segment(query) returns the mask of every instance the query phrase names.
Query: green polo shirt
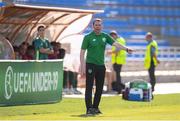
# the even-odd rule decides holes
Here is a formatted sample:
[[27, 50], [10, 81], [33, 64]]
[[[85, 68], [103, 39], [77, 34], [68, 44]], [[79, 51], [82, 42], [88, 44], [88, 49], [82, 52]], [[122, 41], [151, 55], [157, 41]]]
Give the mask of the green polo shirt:
[[[52, 49], [52, 47], [49, 41], [48, 40], [48, 39], [41, 40], [39, 37], [37, 38], [33, 41], [34, 48], [35, 46], [36, 56], [40, 56], [36, 58], [39, 58], [40, 60], [47, 59], [48, 59], [48, 54], [41, 53], [39, 52], [40, 48], [48, 48]], [[38, 55], [37, 53], [38, 51]]]
[[96, 35], [95, 32], [91, 32], [91, 33], [85, 36], [82, 44], [81, 49], [86, 50], [87, 50], [87, 54], [86, 61], [88, 63], [96, 64], [97, 65], [104, 65], [104, 56], [105, 48], [107, 43], [111, 45], [114, 43], [113, 37], [112, 39], [108, 34], [104, 33], [100, 33], [99, 35]]

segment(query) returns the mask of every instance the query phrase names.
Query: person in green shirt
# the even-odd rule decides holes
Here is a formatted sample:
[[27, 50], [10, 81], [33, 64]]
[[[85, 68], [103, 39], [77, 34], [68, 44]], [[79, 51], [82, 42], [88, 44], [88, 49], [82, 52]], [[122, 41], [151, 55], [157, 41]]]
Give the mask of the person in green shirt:
[[[93, 22], [93, 31], [85, 36], [82, 43], [80, 55], [80, 72], [81, 76], [86, 75], [86, 81], [85, 100], [86, 106], [87, 112], [86, 110], [86, 115], [90, 115], [101, 114], [101, 112], [99, 109], [99, 105], [101, 98], [104, 83], [105, 73], [104, 56], [106, 44], [109, 44], [121, 49], [125, 50], [129, 53], [132, 53], [133, 50], [128, 48], [127, 47], [122, 45], [117, 42], [115, 42], [113, 38], [110, 37], [107, 33], [101, 32], [102, 28], [102, 20], [98, 18], [95, 18]], [[94, 80], [95, 79], [96, 90], [93, 103], [92, 102], [92, 92]], [[85, 62], [85, 53], [87, 49], [86, 60]]]
[[42, 60], [44, 59], [48, 59], [48, 55], [51, 54], [55, 53], [54, 52], [52, 47], [50, 43], [46, 37], [45, 39], [45, 27], [43, 26], [39, 26], [37, 30], [38, 30], [38, 38], [37, 36], [33, 42], [33, 47], [34, 45], [36, 53], [36, 57], [37, 61], [38, 59]]

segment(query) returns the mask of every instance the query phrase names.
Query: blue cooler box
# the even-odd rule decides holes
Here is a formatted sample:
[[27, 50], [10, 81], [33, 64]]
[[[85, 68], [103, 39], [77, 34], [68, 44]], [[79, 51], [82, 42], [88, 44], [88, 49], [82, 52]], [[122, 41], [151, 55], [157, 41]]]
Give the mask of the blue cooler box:
[[128, 99], [128, 100], [135, 101], [142, 101], [142, 99], [140, 95], [141, 94], [129, 94]]
[[132, 88], [129, 90], [128, 99], [128, 100], [137, 101], [142, 101], [143, 99], [143, 90], [141, 89], [136, 88]]
[[129, 82], [125, 83], [125, 90], [124, 88], [122, 95], [123, 93], [122, 98], [126, 100], [139, 101], [151, 101], [152, 99], [152, 95], [151, 84], [142, 80], [138, 79], [134, 80], [133, 82]]

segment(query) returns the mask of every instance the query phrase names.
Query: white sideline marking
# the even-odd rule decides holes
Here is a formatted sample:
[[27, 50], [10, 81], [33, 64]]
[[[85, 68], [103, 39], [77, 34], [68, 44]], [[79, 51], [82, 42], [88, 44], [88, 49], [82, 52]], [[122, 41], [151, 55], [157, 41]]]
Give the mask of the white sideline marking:
[[[157, 71], [159, 70], [155, 71], [155, 75], [158, 76], [171, 76], [178, 75], [179, 77], [180, 73], [180, 70], [173, 70], [169, 71], [171, 70], [163, 71]], [[138, 72], [132, 71], [128, 71], [130, 72], [121, 72], [121, 75], [125, 77], [136, 76], [148, 76], [148, 72], [146, 71], [136, 71]]]
[[155, 85], [155, 89], [154, 94], [167, 94], [176, 93], [180, 93], [180, 83], [158, 83]]
[[[152, 93], [157, 94], [167, 94], [180, 93], [180, 83], [157, 83], [155, 86], [155, 91]], [[79, 95], [63, 95], [63, 97], [74, 98], [84, 98], [84, 94], [85, 91], [84, 90], [86, 89], [82, 88], [77, 90], [80, 90], [83, 94]], [[114, 96], [118, 95], [116, 94], [102, 94], [103, 97]]]

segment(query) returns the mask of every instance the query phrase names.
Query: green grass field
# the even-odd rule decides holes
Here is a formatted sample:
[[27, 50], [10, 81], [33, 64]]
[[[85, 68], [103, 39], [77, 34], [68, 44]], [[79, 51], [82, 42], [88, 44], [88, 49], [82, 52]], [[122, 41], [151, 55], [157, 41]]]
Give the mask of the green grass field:
[[156, 95], [154, 96], [154, 100], [150, 102], [140, 102], [126, 101], [121, 99], [121, 96], [107, 97], [103, 97], [101, 103], [100, 108], [103, 113], [103, 114], [91, 117], [86, 117], [85, 114], [85, 106], [84, 99], [70, 98], [64, 98], [61, 102], [54, 104], [29, 105], [22, 106], [18, 106], [0, 107], [0, 120], [36, 120], [34, 119], [41, 120], [109, 120], [107, 121], [114, 120], [180, 120], [180, 94], [167, 94], [165, 95]]

